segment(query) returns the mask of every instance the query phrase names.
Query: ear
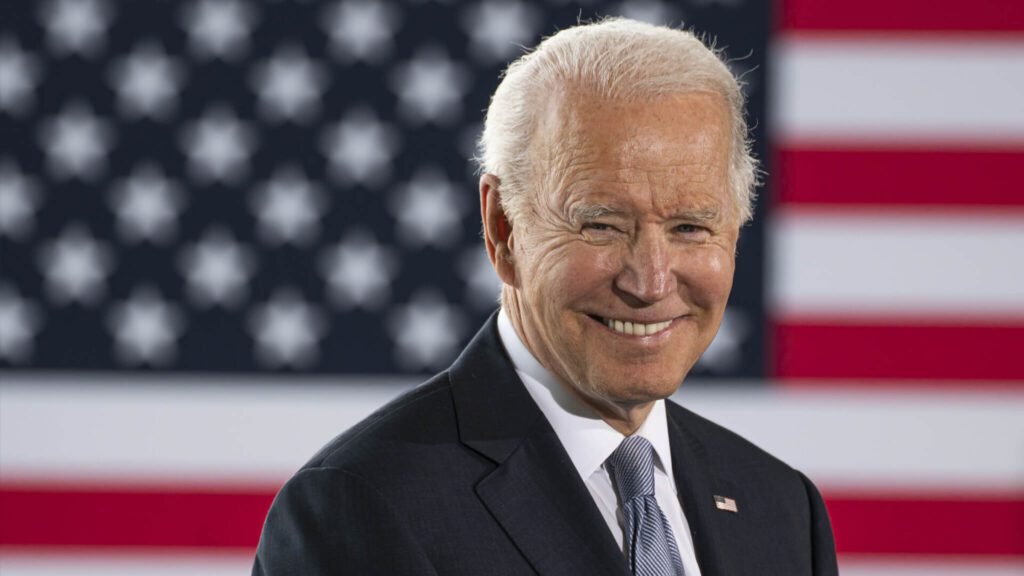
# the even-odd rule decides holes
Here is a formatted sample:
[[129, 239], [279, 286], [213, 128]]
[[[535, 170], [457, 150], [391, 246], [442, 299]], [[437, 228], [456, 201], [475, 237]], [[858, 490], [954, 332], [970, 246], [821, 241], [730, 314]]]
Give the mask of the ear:
[[507, 217], [501, 204], [501, 196], [500, 181], [495, 175], [486, 173], [481, 176], [479, 184], [481, 213], [485, 243], [488, 255], [500, 279], [507, 285], [516, 286], [516, 277], [515, 268], [512, 261], [512, 224]]

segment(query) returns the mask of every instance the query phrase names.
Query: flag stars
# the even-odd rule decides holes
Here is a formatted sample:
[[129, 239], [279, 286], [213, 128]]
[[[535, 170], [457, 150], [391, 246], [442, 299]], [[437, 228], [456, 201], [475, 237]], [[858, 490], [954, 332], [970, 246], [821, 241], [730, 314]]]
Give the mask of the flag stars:
[[747, 319], [740, 311], [730, 307], [726, 310], [717, 335], [699, 360], [697, 366], [717, 373], [728, 373], [738, 369], [743, 358], [742, 351], [742, 346], [749, 332], [749, 325]]
[[495, 271], [486, 251], [475, 245], [463, 251], [458, 262], [458, 271], [467, 288], [467, 302], [479, 309], [493, 309], [498, 301], [503, 284]]
[[189, 296], [201, 306], [212, 306], [233, 307], [240, 303], [247, 291], [247, 282], [254, 269], [256, 261], [250, 250], [235, 241], [229, 233], [222, 229], [213, 229], [205, 233], [200, 241], [184, 250], [179, 262], [180, 267], [187, 280]]
[[430, 245], [435, 246], [449, 246], [461, 237], [461, 222], [467, 205], [456, 191], [454, 185], [446, 179], [438, 168], [425, 168], [416, 173], [411, 181], [402, 186], [391, 200], [389, 207], [397, 222], [399, 238], [409, 245], [419, 247]]
[[96, 53], [103, 45], [107, 28], [112, 17], [112, 11], [108, 3], [98, 0], [53, 0], [45, 5], [39, 18], [42, 25], [46, 30], [49, 44], [56, 54], [78, 54], [82, 56], [90, 56]]
[[35, 182], [22, 174], [14, 164], [9, 162], [2, 162], [0, 166], [0, 236], [16, 239], [24, 238], [34, 225], [34, 215], [40, 204], [39, 189]]
[[253, 199], [252, 208], [257, 218], [261, 236], [273, 244], [306, 244], [318, 235], [318, 221], [326, 203], [321, 189], [308, 180], [298, 168], [285, 168], [276, 172], [271, 180], [257, 190]]
[[158, 45], [148, 44], [136, 49], [113, 65], [110, 76], [112, 87], [118, 96], [120, 110], [129, 118], [149, 117], [155, 119], [165, 118], [175, 105], [177, 95], [184, 76], [183, 67], [176, 61], [168, 57]]
[[38, 307], [27, 300], [22, 298], [11, 288], [0, 284], [0, 359], [13, 363], [23, 362], [29, 359], [33, 350], [33, 340], [39, 329], [42, 319]]
[[395, 345], [396, 358], [401, 365], [410, 370], [427, 369], [437, 369], [449, 363], [455, 354], [463, 333], [465, 320], [457, 308], [448, 304], [436, 293], [427, 291], [419, 293], [406, 305], [398, 306], [388, 319], [388, 328]]
[[462, 66], [454, 62], [438, 49], [429, 48], [420, 52], [411, 60], [399, 66], [392, 77], [392, 86], [399, 99], [399, 111], [414, 122], [423, 122], [446, 123], [455, 119], [462, 107], [462, 98], [469, 84], [469, 76]]
[[471, 42], [473, 54], [479, 58], [493, 62], [504, 62], [516, 54], [524, 51], [523, 47], [532, 43], [540, 24], [540, 18], [535, 8], [528, 4], [520, 1], [488, 0], [472, 6], [465, 12], [462, 22]]
[[60, 179], [68, 179], [91, 180], [97, 177], [105, 167], [106, 157], [113, 140], [113, 134], [108, 125], [82, 104], [72, 102], [59, 115], [46, 121], [42, 126], [39, 133], [40, 142], [47, 156], [49, 166], [54, 176]]
[[327, 129], [322, 141], [323, 152], [329, 161], [331, 174], [342, 183], [378, 184], [388, 173], [388, 169], [398, 146], [398, 138], [393, 128], [379, 120], [370, 110], [358, 109], [351, 112], [335, 125]]
[[57, 239], [43, 246], [40, 252], [40, 266], [46, 281], [47, 290], [52, 300], [59, 305], [77, 302], [81, 304], [93, 304], [105, 293], [105, 282], [113, 264], [113, 257], [109, 248], [97, 241], [83, 228], [77, 225], [72, 225], [65, 229]]
[[218, 108], [207, 112], [200, 118], [185, 128], [182, 137], [182, 148], [189, 161], [190, 173], [201, 182], [218, 181], [224, 183], [233, 183], [242, 177], [247, 170], [249, 158], [255, 145], [255, 137], [251, 128], [237, 119], [232, 111], [223, 108]]
[[310, 59], [301, 49], [294, 47], [279, 49], [264, 63], [257, 67], [252, 77], [252, 83], [259, 96], [260, 109], [264, 116], [273, 121], [290, 120], [296, 122], [307, 121], [317, 112], [321, 95], [325, 88], [327, 77], [322, 67]]
[[274, 294], [269, 301], [256, 307], [255, 311], [250, 315], [249, 327], [256, 344], [256, 356], [258, 361], [272, 367], [305, 367], [311, 365], [318, 357], [317, 347], [326, 326], [322, 312], [304, 301], [297, 291], [290, 289], [281, 289]]
[[170, 239], [176, 231], [177, 218], [183, 207], [183, 194], [177, 185], [165, 177], [156, 165], [146, 164], [135, 169], [130, 176], [116, 185], [110, 195], [110, 208], [116, 215], [120, 234], [130, 243], [146, 242], [163, 243]]
[[33, 101], [32, 97], [40, 71], [40, 67], [36, 59], [28, 53], [24, 51], [12, 40], [5, 39], [0, 42], [0, 111], [6, 111], [14, 115], [19, 115], [27, 111]]
[[251, 6], [237, 0], [198, 0], [186, 8], [183, 20], [192, 50], [201, 57], [231, 60], [241, 55], [247, 49], [250, 32], [255, 23], [255, 14]]
[[387, 304], [390, 294], [390, 287], [398, 268], [398, 258], [393, 251], [379, 244], [366, 232], [356, 231], [351, 233], [342, 241], [326, 250], [320, 260], [320, 268], [329, 286], [329, 295], [335, 305], [343, 309], [356, 307], [368, 309], [377, 309]]
[[332, 52], [340, 59], [346, 61], [378, 61], [383, 57], [390, 53], [392, 41], [398, 24], [398, 14], [393, 7], [376, 0], [350, 0], [336, 3], [324, 11], [323, 26], [331, 41]]
[[152, 288], [142, 288], [133, 292], [129, 299], [114, 306], [108, 316], [108, 327], [115, 338], [115, 353], [122, 363], [130, 365], [163, 365], [173, 361], [176, 351], [176, 343], [182, 331], [184, 322], [183, 316], [177, 308], [166, 301]]

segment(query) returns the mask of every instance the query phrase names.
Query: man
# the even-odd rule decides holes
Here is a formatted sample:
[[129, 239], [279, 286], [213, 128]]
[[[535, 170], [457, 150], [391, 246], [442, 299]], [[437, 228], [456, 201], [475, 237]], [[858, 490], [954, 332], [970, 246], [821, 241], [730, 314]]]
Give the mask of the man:
[[332, 441], [283, 487], [267, 516], [253, 574], [544, 574], [829, 575], [838, 573], [829, 522], [819, 493], [804, 476], [739, 437], [667, 400], [716, 335], [731, 289], [738, 229], [750, 218], [756, 165], [750, 156], [739, 88], [726, 67], [691, 34], [619, 19], [565, 29], [510, 66], [490, 105], [481, 144], [483, 172], [480, 194], [486, 249], [503, 283], [502, 306], [451, 367]]

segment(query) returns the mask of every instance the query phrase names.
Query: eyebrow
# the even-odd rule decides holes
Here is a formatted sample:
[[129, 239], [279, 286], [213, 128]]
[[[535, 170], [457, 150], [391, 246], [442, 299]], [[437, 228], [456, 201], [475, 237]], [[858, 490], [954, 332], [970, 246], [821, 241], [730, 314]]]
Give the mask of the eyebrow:
[[691, 209], [684, 210], [673, 216], [673, 219], [678, 219], [697, 222], [712, 222], [719, 219], [721, 212], [718, 207], [710, 206], [701, 208]]
[[622, 214], [622, 211], [603, 204], [577, 204], [570, 209], [569, 219], [572, 224], [591, 221], [606, 216], [616, 214]]
[[[604, 204], [581, 204], [573, 207], [570, 212], [570, 222], [575, 225], [581, 222], [586, 222], [610, 215], [623, 215], [623, 211]], [[670, 220], [682, 220], [701, 223], [718, 221], [721, 214], [719, 207], [709, 206], [692, 209], [684, 209], [671, 215]]]

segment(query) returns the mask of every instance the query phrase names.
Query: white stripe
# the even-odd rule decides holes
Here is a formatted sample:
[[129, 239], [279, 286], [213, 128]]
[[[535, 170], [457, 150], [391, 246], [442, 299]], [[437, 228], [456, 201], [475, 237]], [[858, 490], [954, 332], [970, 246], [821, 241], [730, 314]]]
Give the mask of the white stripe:
[[[159, 380], [159, 384], [121, 377], [103, 378], [110, 384], [82, 383], [79, 378], [8, 376], [0, 392], [0, 479], [93, 479], [120, 483], [151, 479], [174, 482], [278, 482], [287, 477], [329, 439], [408, 386], [382, 383], [376, 386], [335, 386], [297, 381], [275, 385], [225, 384], [204, 376], [202, 382]], [[1024, 475], [1020, 447], [1024, 442], [1024, 393], [817, 391], [718, 386], [708, 387], [687, 383], [677, 397], [684, 405], [736, 431], [805, 472], [826, 487], [941, 489], [1015, 489]]]
[[[0, 572], [5, 576], [90, 576], [101, 574], [108, 576], [135, 576], [143, 573], [149, 576], [234, 576], [250, 573], [252, 562], [252, 554], [223, 555], [198, 553], [164, 554], [143, 554], [133, 551], [124, 556], [108, 553], [93, 553], [77, 555], [72, 553], [42, 554], [0, 552]], [[841, 576], [1017, 576], [1024, 571], [1024, 561], [1013, 559], [972, 558], [931, 560], [926, 558], [892, 559], [848, 555], [840, 557]]]
[[256, 484], [282, 482], [330, 439], [415, 383], [397, 380], [349, 379], [346, 386], [338, 387], [325, 380], [274, 381], [263, 377], [242, 381], [205, 376], [185, 378], [102, 376], [5, 376], [0, 392], [0, 477], [22, 476], [95, 478], [107, 480], [214, 481], [249, 481]]
[[771, 226], [769, 297], [773, 311], [783, 315], [804, 313], [851, 314], [873, 313], [926, 314], [933, 316], [980, 315], [1004, 317], [1024, 314], [1024, 265], [1020, 264], [1024, 248], [1024, 216], [972, 218], [960, 215], [905, 216], [881, 213], [831, 214], [779, 212]]
[[840, 573], [844, 576], [1018, 576], [1024, 572], [1024, 559], [964, 558], [946, 557], [939, 559], [915, 558], [902, 558], [880, 559], [868, 557], [840, 556]]
[[250, 553], [226, 554], [210, 554], [195, 552], [184, 552], [176, 554], [141, 554], [136, 551], [128, 551], [124, 556], [113, 553], [93, 553], [77, 555], [73, 553], [45, 554], [14, 553], [0, 550], [0, 573], [4, 576], [92, 576], [101, 574], [105, 576], [136, 576], [144, 574], [148, 576], [237, 576], [250, 573], [254, 556]]
[[798, 36], [781, 37], [772, 47], [773, 121], [782, 139], [910, 139], [964, 139], [988, 141], [1024, 141], [1024, 42], [984, 40], [918, 40], [872, 37], [859, 40]]
[[770, 389], [751, 391], [739, 389], [689, 390], [685, 386], [675, 397], [682, 404], [745, 437], [796, 468], [801, 469], [825, 489], [908, 489], [919, 493], [948, 490], [1017, 491], [1024, 476], [1024, 458], [1019, 457], [1024, 438], [1024, 392], [905, 391]]

